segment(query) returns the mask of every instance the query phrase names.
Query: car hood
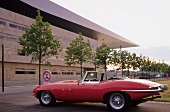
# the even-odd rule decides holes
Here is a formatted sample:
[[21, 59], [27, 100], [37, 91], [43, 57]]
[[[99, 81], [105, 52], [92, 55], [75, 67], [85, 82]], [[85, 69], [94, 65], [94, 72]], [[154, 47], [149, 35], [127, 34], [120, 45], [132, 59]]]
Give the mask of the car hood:
[[157, 87], [161, 85], [158, 83], [147, 80], [143, 79], [125, 79], [123, 80], [128, 81], [140, 83], [147, 85], [151, 87]]

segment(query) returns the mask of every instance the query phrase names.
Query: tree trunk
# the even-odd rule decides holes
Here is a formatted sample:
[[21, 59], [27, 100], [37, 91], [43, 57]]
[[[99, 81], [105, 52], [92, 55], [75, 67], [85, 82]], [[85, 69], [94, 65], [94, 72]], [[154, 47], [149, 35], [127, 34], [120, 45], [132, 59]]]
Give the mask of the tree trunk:
[[80, 62], [81, 68], [81, 78], [82, 76], [82, 62]]
[[143, 68], [142, 70], [142, 77], [143, 75]]
[[106, 70], [107, 68], [105, 64], [105, 70], [106, 79], [107, 81], [107, 77]]
[[95, 72], [96, 70], [96, 61], [95, 63]]
[[122, 78], [123, 76], [123, 63], [122, 65]]
[[41, 60], [42, 56], [40, 55], [42, 55], [41, 44], [39, 47], [40, 52], [39, 53], [39, 85], [41, 85]]
[[39, 59], [39, 85], [41, 85], [41, 61]]
[[128, 77], [130, 77], [130, 73], [129, 68], [128, 66]]

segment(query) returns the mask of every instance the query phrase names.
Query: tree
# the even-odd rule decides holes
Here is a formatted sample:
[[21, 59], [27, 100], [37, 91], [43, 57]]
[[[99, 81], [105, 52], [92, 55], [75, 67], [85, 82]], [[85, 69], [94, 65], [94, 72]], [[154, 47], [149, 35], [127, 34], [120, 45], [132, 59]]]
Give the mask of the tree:
[[150, 78], [151, 65], [151, 59], [150, 61], [149, 57], [146, 58], [146, 62], [144, 67], [144, 71], [145, 69], [146, 73], [149, 72], [149, 80]]
[[99, 66], [97, 65], [98, 61], [98, 59], [96, 57], [96, 52], [93, 52], [91, 60], [91, 62], [89, 62], [95, 66], [95, 72], [96, 70]]
[[130, 76], [130, 71], [129, 70], [132, 66], [133, 68], [133, 60], [134, 62], [133, 57], [133, 53], [131, 56], [131, 53], [127, 52], [127, 57], [126, 62], [127, 60], [126, 65], [127, 63], [126, 67], [128, 70], [128, 76]]
[[[120, 63], [119, 60], [120, 62], [119, 58], [119, 54], [117, 50], [112, 49], [110, 54], [111, 56], [111, 65], [113, 65], [117, 67]], [[119, 70], [119, 68], [115, 69], [118, 70]], [[116, 73], [117, 75], [117, 72]]]
[[126, 66], [127, 62], [128, 52], [126, 51], [121, 50], [121, 47], [119, 51], [118, 50], [119, 59], [118, 57], [119, 61], [119, 69], [121, 69], [122, 71], [122, 78], [123, 76], [123, 70], [126, 69], [127, 67]]
[[111, 63], [112, 61], [111, 65], [112, 63], [115, 67], [116, 66], [119, 64], [119, 55], [117, 51], [117, 50], [112, 49], [111, 54]]
[[168, 64], [164, 63], [164, 60], [161, 64], [161, 72], [166, 73], [167, 73], [168, 69], [169, 65], [168, 67]]
[[[137, 67], [138, 69], [140, 65], [139, 64], [139, 60], [140, 60], [138, 56], [137, 57], [136, 53], [132, 53], [132, 62], [131, 63], [133, 70], [137, 70]], [[134, 77], [135, 79], [135, 75], [134, 73]]]
[[139, 62], [138, 62], [140, 66], [140, 68], [142, 72], [142, 77], [144, 74], [143, 73], [146, 67], [145, 68], [146, 62], [146, 57], [141, 55], [140, 58]]
[[41, 64], [44, 62], [49, 65], [50, 65], [50, 62], [46, 61], [46, 59], [52, 56], [56, 56], [56, 58], [58, 54], [61, 50], [61, 44], [58, 40], [58, 39], [53, 36], [52, 33], [50, 26], [51, 25], [47, 22], [43, 22], [42, 18], [40, 14], [40, 13], [39, 9], [37, 12], [38, 14], [35, 21], [31, 26], [27, 28], [25, 34], [24, 33], [20, 39], [19, 37], [19, 43], [22, 47], [22, 49], [19, 49], [19, 52], [26, 55], [27, 56], [32, 55], [31, 63], [32, 62], [37, 62], [38, 60], [39, 66], [39, 86], [41, 83]]
[[151, 63], [151, 71], [154, 72], [154, 77], [155, 79], [155, 74], [157, 65], [155, 60], [153, 58], [153, 61]]
[[107, 65], [108, 65], [112, 62], [110, 62], [111, 58], [111, 54], [110, 56], [111, 50], [107, 45], [103, 43], [102, 45], [96, 48], [96, 60], [98, 60], [97, 63], [98, 66], [102, 66], [106, 73]]
[[71, 66], [73, 63], [73, 65], [78, 64], [80, 64], [81, 68], [81, 78], [82, 76], [82, 66], [83, 62], [87, 62], [91, 59], [92, 55], [92, 50], [90, 45], [90, 41], [89, 40], [86, 42], [84, 42], [84, 40], [81, 34], [80, 33], [78, 37], [76, 37], [76, 39], [72, 41], [68, 47], [66, 48], [66, 52], [65, 61], [68, 66]]
[[141, 71], [142, 69], [142, 74], [143, 72], [142, 68], [143, 66], [143, 62], [142, 53], [141, 55], [136, 57], [137, 69], [138, 67]]

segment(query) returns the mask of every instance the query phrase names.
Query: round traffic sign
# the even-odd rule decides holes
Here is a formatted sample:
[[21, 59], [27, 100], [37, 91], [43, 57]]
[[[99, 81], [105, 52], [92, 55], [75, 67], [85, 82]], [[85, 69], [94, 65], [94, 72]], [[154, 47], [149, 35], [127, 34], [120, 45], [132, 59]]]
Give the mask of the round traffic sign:
[[49, 71], [44, 71], [43, 76], [44, 81], [46, 81], [46, 82], [50, 80], [51, 78], [51, 72]]

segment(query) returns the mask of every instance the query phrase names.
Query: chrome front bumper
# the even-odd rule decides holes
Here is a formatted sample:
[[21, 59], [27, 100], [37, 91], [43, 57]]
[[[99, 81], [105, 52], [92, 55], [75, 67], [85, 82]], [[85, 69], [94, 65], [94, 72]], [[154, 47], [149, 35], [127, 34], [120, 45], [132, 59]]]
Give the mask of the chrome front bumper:
[[167, 84], [163, 84], [159, 87], [164, 90], [168, 90], [168, 85]]

